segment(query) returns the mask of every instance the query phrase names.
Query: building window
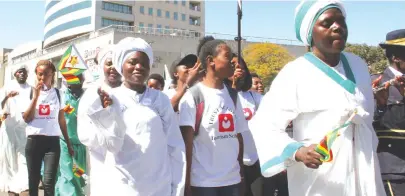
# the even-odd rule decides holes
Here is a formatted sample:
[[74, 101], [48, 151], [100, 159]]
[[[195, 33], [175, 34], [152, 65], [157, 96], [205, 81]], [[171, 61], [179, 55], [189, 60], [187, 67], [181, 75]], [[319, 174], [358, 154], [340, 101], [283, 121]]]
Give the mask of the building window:
[[178, 3], [178, 1], [176, 0], [174, 0], [174, 4], [177, 5]]
[[194, 17], [190, 16], [189, 21], [189, 23], [190, 25], [199, 26], [201, 25], [200, 17]]
[[153, 8], [149, 8], [148, 10], [148, 14], [151, 16], [153, 16]]
[[162, 13], [161, 9], [158, 9], [157, 11], [157, 15], [158, 17], [162, 17]]
[[186, 14], [182, 14], [182, 21], [186, 21]]
[[153, 24], [148, 24], [148, 32], [153, 32]]
[[182, 0], [182, 6], [186, 6], [186, 1], [184, 0]]
[[140, 28], [143, 28], [144, 27], [144, 23], [142, 22], [140, 22], [139, 25]]
[[201, 3], [199, 2], [190, 2], [189, 4], [189, 8], [192, 10], [197, 11], [201, 11]]
[[140, 13], [143, 14], [144, 14], [144, 6], [140, 6]]
[[173, 16], [174, 20], [178, 20], [178, 13], [176, 12], [175, 11]]
[[132, 7], [130, 6], [113, 3], [107, 2], [102, 2], [102, 9], [108, 11], [118, 12], [128, 14], [132, 14]]
[[123, 21], [119, 20], [115, 20], [111, 19], [102, 18], [102, 26], [104, 27], [112, 25], [116, 25], [131, 26], [131, 22]]
[[169, 26], [165, 26], [165, 33], [170, 33], [170, 27]]
[[162, 25], [158, 24], [157, 26], [157, 30], [160, 34], [161, 33], [163, 32], [162, 28]]
[[170, 18], [170, 12], [168, 11], [166, 11], [166, 18]]

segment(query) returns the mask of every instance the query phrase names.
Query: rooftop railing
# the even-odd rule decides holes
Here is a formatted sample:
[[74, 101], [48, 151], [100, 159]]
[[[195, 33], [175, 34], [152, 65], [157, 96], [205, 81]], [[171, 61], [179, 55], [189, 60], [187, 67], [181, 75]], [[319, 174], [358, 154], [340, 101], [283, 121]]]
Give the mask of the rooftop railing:
[[[88, 40], [96, 38], [103, 35], [114, 31], [126, 33], [131, 34], [140, 34], [157, 36], [161, 36], [180, 37], [192, 39], [199, 39], [205, 35], [211, 35], [217, 39], [234, 40], [236, 36], [230, 34], [214, 33], [206, 32], [204, 33], [192, 30], [176, 29], [156, 28], [133, 26], [114, 25], [103, 28], [96, 31], [84, 34], [52, 46], [45, 48], [34, 53], [31, 53], [25, 56], [22, 56], [17, 58], [13, 58], [11, 64], [14, 64], [26, 61], [43, 56], [47, 54], [61, 50], [66, 50], [66, 48], [72, 44], [79, 44]], [[295, 40], [287, 39], [272, 38], [249, 36], [243, 36], [243, 41], [252, 42], [259, 42], [280, 44], [289, 45], [302, 45], [299, 41]]]

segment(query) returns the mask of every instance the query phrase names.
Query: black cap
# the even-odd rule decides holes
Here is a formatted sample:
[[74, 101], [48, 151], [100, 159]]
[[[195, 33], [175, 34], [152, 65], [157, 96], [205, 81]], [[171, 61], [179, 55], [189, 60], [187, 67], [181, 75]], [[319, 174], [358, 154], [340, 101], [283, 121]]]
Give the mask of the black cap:
[[385, 48], [392, 47], [404, 47], [405, 49], [405, 29], [399, 29], [401, 30], [396, 30], [388, 33], [386, 36], [386, 40], [385, 42], [380, 44], [381, 47], [385, 49]]
[[192, 54], [189, 54], [185, 56], [186, 57], [176, 59], [172, 64], [170, 68], [170, 71], [171, 77], [174, 81], [174, 74], [176, 71], [177, 66], [183, 65], [187, 67], [187, 68], [191, 68], [197, 63], [198, 57], [196, 55]]
[[196, 55], [192, 54], [189, 54], [185, 56], [186, 57], [176, 59], [172, 64], [172, 67], [176, 67], [180, 65], [185, 65], [186, 67], [191, 68], [196, 64], [198, 57]]

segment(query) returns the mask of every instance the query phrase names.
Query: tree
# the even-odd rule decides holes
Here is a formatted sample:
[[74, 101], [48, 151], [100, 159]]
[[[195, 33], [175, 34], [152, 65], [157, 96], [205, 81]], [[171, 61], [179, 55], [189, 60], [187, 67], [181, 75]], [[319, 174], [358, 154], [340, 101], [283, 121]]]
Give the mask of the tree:
[[365, 44], [347, 44], [346, 47], [345, 51], [353, 53], [359, 56], [366, 61], [370, 68], [370, 72], [373, 73], [378, 73], [383, 71], [387, 67], [388, 63], [387, 59], [386, 59], [384, 50], [380, 47], [376, 46], [369, 46]]
[[270, 83], [275, 77], [282, 68], [286, 64], [294, 59], [284, 47], [275, 44], [269, 43], [258, 43], [256, 44], [251, 44], [244, 48], [243, 55], [244, 59], [249, 66], [249, 70], [258, 74], [262, 79], [264, 85], [269, 85]]

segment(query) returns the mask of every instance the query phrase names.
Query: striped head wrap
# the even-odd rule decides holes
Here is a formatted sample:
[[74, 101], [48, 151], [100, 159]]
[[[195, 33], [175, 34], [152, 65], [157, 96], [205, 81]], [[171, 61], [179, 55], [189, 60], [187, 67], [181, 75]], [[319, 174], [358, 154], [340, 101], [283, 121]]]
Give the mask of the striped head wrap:
[[338, 0], [303, 0], [297, 7], [295, 11], [295, 26], [296, 38], [303, 43], [308, 46], [313, 46], [311, 45], [312, 39], [312, 32], [314, 24], [318, 20], [319, 16], [327, 10], [333, 8], [338, 8], [346, 18], [346, 13], [342, 3]]

